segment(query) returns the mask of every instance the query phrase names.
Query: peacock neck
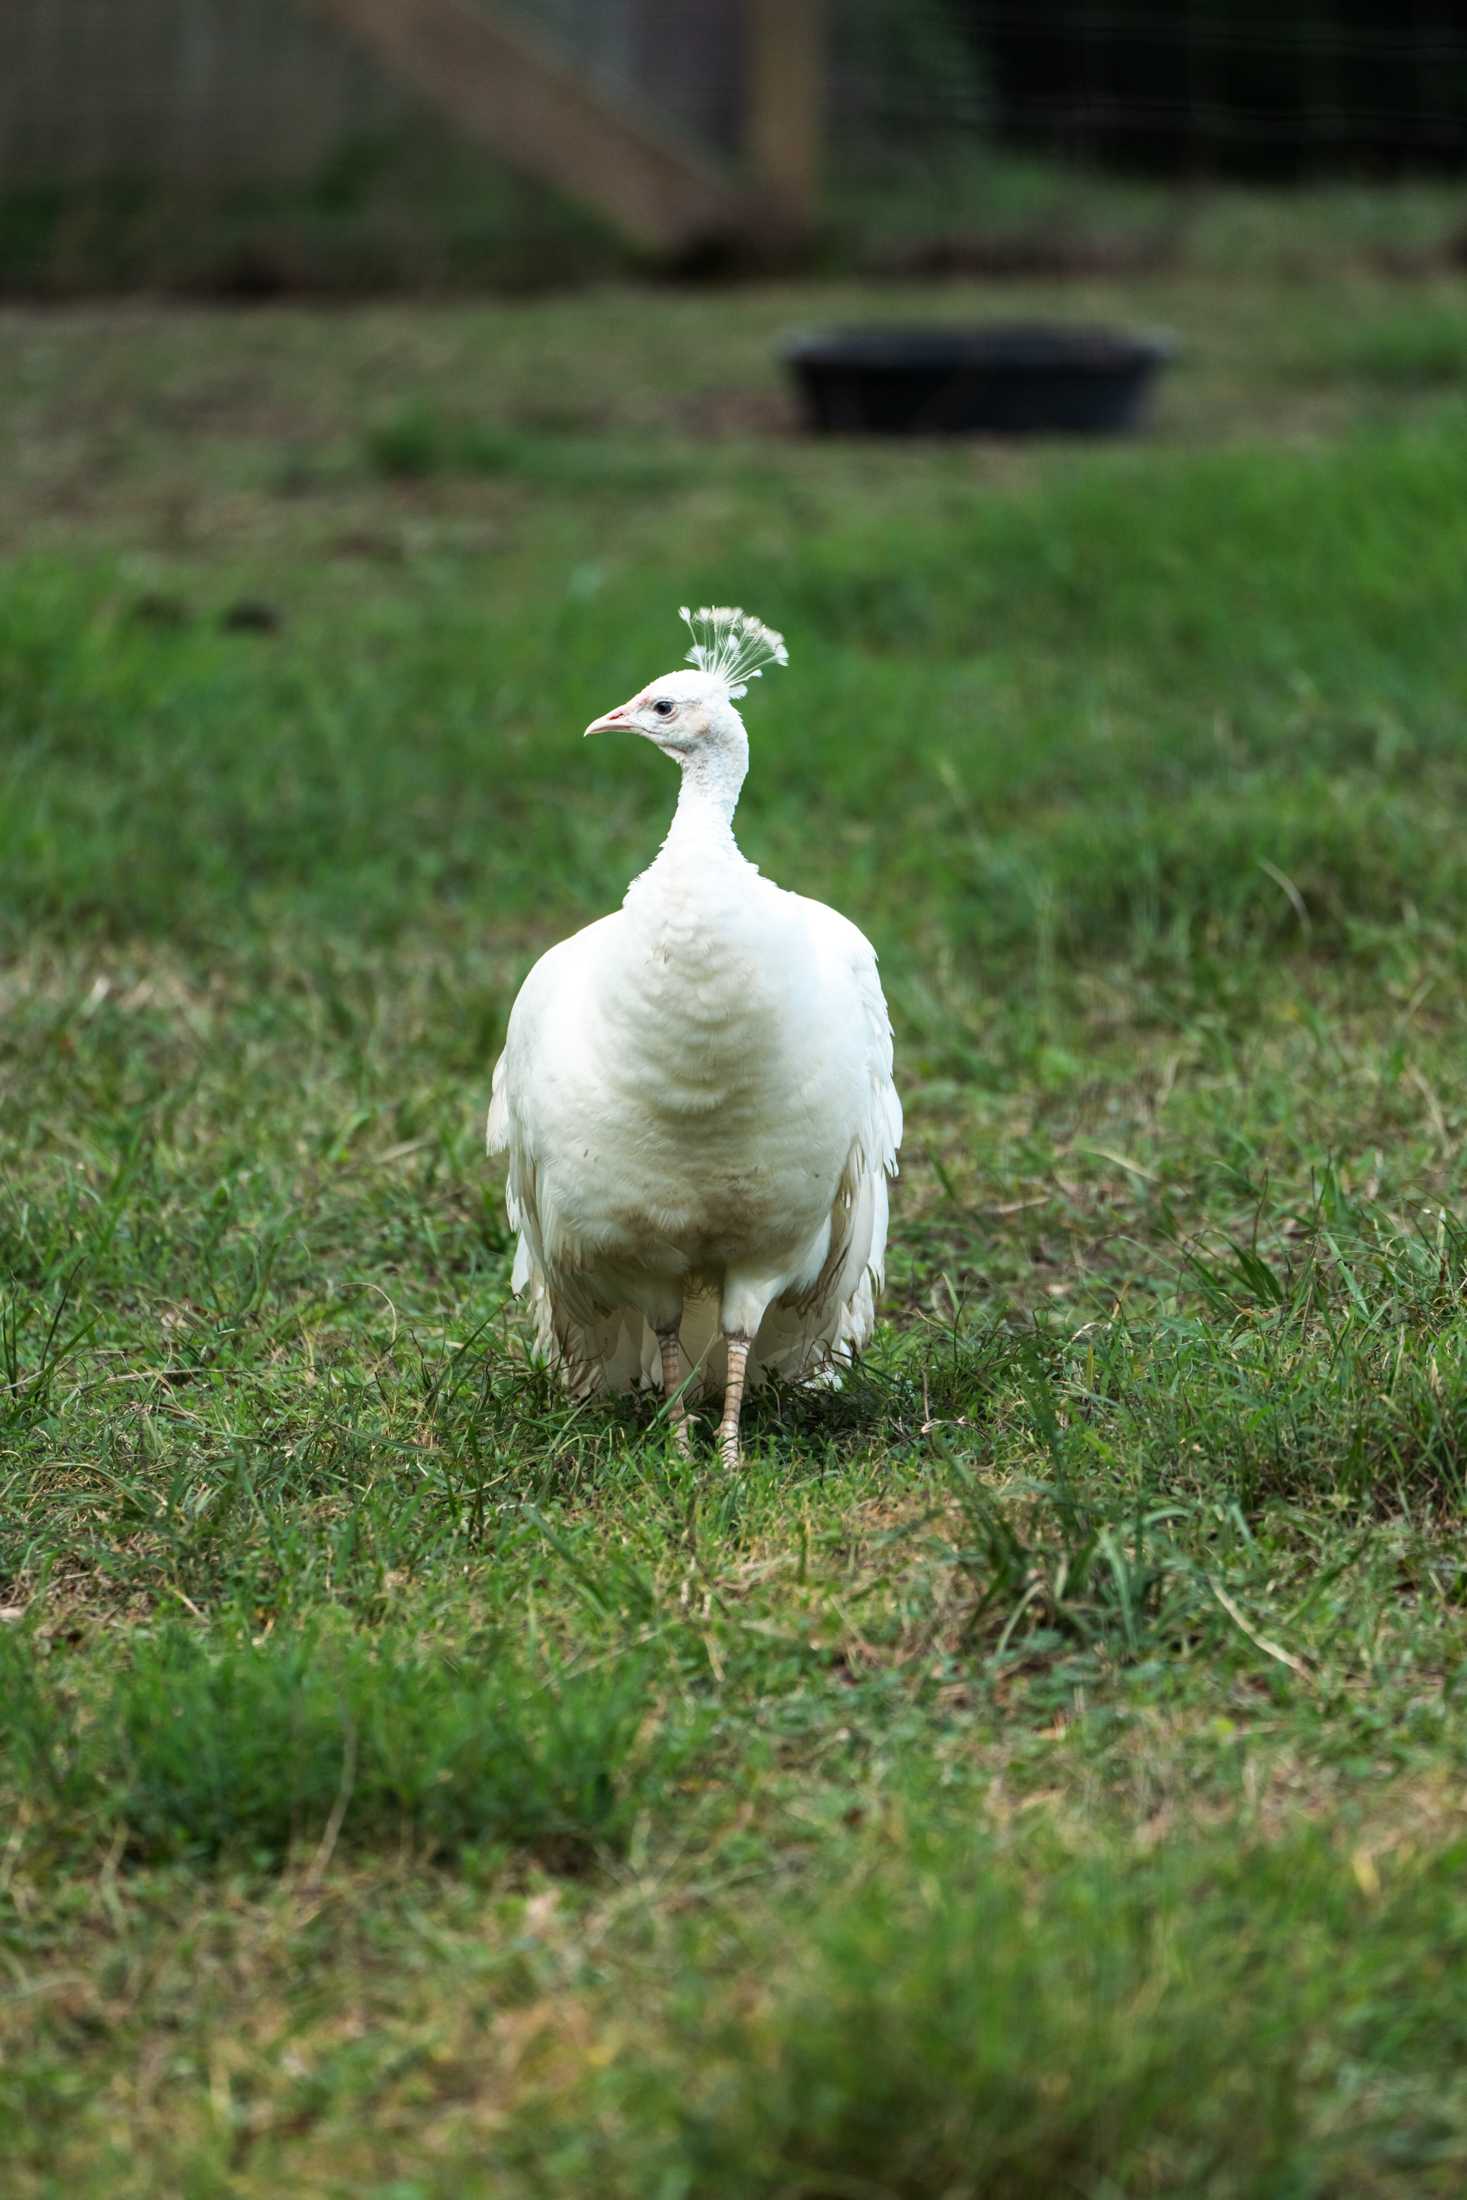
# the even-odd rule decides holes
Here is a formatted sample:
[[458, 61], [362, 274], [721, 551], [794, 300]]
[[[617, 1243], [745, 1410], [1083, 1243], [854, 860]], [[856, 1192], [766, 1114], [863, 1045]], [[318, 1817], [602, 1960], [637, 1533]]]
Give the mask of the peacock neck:
[[743, 861], [734, 836], [732, 822], [747, 767], [746, 756], [722, 751], [692, 754], [684, 762], [679, 800], [658, 860], [682, 868], [690, 861], [698, 864], [721, 860]]
[[686, 1076], [690, 1023], [705, 1073], [734, 1076], [728, 1053], [746, 1053], [751, 1016], [758, 1020], [770, 978], [759, 959], [760, 898], [757, 869], [740, 853], [731, 822], [746, 768], [747, 750], [721, 756], [707, 751], [684, 759], [682, 788], [670, 829], [654, 862], [630, 886], [623, 902], [624, 924], [604, 988], [604, 1014], [619, 1029], [628, 1058], [658, 1057], [662, 1082]]

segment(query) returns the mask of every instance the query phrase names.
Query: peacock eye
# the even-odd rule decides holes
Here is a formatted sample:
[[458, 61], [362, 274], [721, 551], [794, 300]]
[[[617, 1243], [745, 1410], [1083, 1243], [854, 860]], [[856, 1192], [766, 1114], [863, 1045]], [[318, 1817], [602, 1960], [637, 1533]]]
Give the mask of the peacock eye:
[[676, 707], [672, 701], [665, 697], [655, 699], [651, 706], [655, 714], [664, 719], [669, 717], [673, 714]]

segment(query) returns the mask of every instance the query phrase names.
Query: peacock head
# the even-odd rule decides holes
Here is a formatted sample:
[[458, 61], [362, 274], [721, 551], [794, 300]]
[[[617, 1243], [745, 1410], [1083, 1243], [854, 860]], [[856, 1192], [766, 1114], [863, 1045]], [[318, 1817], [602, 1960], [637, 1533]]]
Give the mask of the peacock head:
[[739, 607], [704, 607], [695, 613], [682, 606], [680, 613], [694, 639], [686, 658], [693, 670], [679, 668], [652, 681], [629, 701], [590, 723], [586, 735], [622, 729], [642, 734], [680, 762], [726, 749], [746, 753], [742, 719], [734, 705], [768, 664], [786, 665], [789, 657], [782, 636]]

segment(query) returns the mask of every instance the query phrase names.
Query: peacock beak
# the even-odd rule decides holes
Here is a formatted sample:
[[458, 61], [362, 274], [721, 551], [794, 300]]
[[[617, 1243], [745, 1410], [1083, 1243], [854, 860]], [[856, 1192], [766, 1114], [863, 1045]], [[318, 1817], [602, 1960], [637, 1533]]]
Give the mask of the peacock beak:
[[630, 722], [629, 716], [630, 706], [620, 706], [594, 720], [586, 728], [583, 738], [600, 733], [625, 728]]

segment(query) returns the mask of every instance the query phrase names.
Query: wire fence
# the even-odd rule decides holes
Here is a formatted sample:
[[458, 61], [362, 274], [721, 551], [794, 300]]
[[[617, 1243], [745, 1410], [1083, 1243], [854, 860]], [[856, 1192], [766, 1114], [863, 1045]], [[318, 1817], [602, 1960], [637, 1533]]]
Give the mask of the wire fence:
[[[1441, 168], [1467, 166], [1467, 8], [1458, 0], [1315, 0], [1298, 12], [1264, 0], [827, 0], [830, 128], [836, 160], [879, 175], [956, 145], [976, 149], [998, 137], [1070, 156], [1176, 170], [1300, 172], [1354, 164]], [[163, 175], [238, 181], [309, 177], [349, 145], [409, 126], [416, 104], [307, 0], [4, 0], [0, 47], [0, 188]], [[509, 0], [506, 10], [577, 70], [653, 120], [735, 162], [741, 153], [744, 0]]]
[[1317, 0], [1301, 10], [1255, 0], [1102, 0], [956, 0], [972, 48], [987, 71], [994, 117], [1002, 135], [1079, 157], [1162, 170], [1292, 176], [1349, 169], [1459, 169], [1467, 164], [1467, 13], [1456, 0]]
[[[605, 215], [488, 151], [358, 43], [320, 0], [0, 0], [0, 292], [48, 295], [155, 285], [239, 296], [316, 289], [535, 287], [625, 265]], [[1165, 176], [1271, 178], [1467, 170], [1467, 0], [1310, 0], [1296, 13], [1280, 0], [825, 0], [825, 210], [845, 252], [879, 266], [925, 265], [932, 249], [994, 225], [996, 147], [1040, 148], [1051, 169], [1112, 163]], [[514, 23], [582, 82], [735, 173], [749, 157], [750, 0], [460, 0]]]
[[312, 176], [347, 142], [401, 126], [407, 107], [399, 92], [302, 0], [3, 0], [0, 34], [0, 188], [138, 182], [160, 176], [231, 182]]

